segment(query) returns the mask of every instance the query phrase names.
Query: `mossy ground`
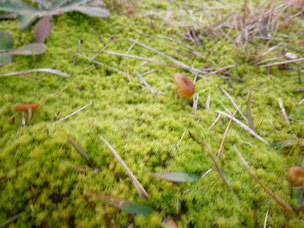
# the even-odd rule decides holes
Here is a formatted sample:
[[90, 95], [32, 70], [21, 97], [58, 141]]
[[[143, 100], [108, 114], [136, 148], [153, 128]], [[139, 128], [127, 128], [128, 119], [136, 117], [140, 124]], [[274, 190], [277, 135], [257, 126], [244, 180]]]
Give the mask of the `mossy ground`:
[[[78, 40], [82, 39], [81, 54], [91, 57], [115, 36], [115, 40], [110, 44], [107, 50], [125, 53], [132, 43], [128, 38], [133, 38], [194, 67], [203, 68], [211, 64], [200, 59], [191, 59], [169, 47], [177, 44], [156, 37], [173, 33], [172, 28], [157, 29], [162, 20], [156, 20], [156, 31], [151, 30], [147, 24], [142, 12], [130, 18], [113, 12], [109, 19], [90, 18], [77, 13], [64, 14], [52, 18], [53, 28], [51, 37], [47, 38], [47, 52], [41, 56], [15, 57], [12, 63], [0, 69], [0, 73], [4, 73], [39, 68], [53, 68], [72, 75], [69, 79], [42, 73], [32, 73], [33, 78], [17, 76], [0, 79], [0, 223], [24, 211], [18, 220], [10, 224], [11, 227], [31, 227], [35, 226], [60, 227], [112, 227], [120, 224], [123, 228], [132, 223], [137, 227], [159, 227], [164, 216], [170, 215], [180, 227], [200, 227], [205, 226], [228, 227], [254, 227], [253, 213], [256, 209], [258, 226], [262, 226], [266, 212], [269, 209], [268, 224], [273, 227], [299, 227], [304, 225], [302, 212], [298, 217], [289, 215], [272, 199], [266, 194], [243, 167], [233, 148], [234, 143], [264, 184], [285, 202], [298, 208], [297, 198], [291, 200], [287, 173], [289, 166], [300, 165], [301, 157], [299, 148], [289, 155], [270, 145], [291, 137], [291, 133], [281, 114], [277, 99], [281, 97], [289, 115], [300, 122], [291, 122], [293, 131], [303, 138], [304, 107], [298, 103], [303, 97], [294, 90], [302, 87], [298, 83], [296, 71], [280, 71], [274, 66], [268, 76], [265, 69], [250, 65], [245, 58], [240, 57], [238, 72], [233, 68], [230, 72], [241, 77], [245, 83], [232, 82], [232, 86], [213, 76], [208, 76], [230, 93], [237, 104], [241, 104], [241, 110], [246, 113], [247, 86], [252, 89], [251, 109], [256, 132], [271, 144], [267, 145], [251, 136], [236, 124], [232, 123], [224, 146], [225, 152], [219, 162], [222, 172], [240, 200], [235, 199], [220, 178], [206, 150], [197, 145], [187, 133], [175, 151], [175, 146], [185, 131], [190, 130], [200, 140], [203, 133], [214, 154], [216, 154], [228, 122], [223, 116], [210, 132], [208, 128], [216, 118], [215, 110], [224, 110], [223, 105], [234, 113], [234, 107], [226, 96], [213, 84], [205, 80], [196, 81], [196, 91], [199, 95], [197, 115], [193, 115], [192, 100], [175, 99], [174, 91], [175, 87], [172, 76], [176, 72], [184, 73], [193, 80], [194, 75], [187, 72], [166, 67], [162, 67], [132, 59], [107, 55], [100, 56], [96, 60], [125, 71], [131, 71], [131, 82], [123, 75], [99, 66], [83, 71], [92, 64], [79, 57], [76, 66], [73, 65]], [[132, 216], [85, 196], [86, 191], [109, 195], [137, 202], [154, 208], [155, 212], [148, 216]], [[207, 36], [203, 41], [203, 50], [193, 47], [204, 54], [211, 50], [205, 57], [223, 67], [236, 62], [237, 52], [233, 43], [222, 40], [211, 41]], [[104, 137], [117, 151], [150, 195], [148, 201], [140, 198], [128, 177], [101, 141], [100, 136]], [[192, 173], [205, 173], [210, 168], [212, 172], [194, 183], [176, 185], [151, 177], [149, 173], [169, 171]], [[32, 27], [24, 31], [18, 30], [17, 21], [1, 21], [1, 30], [9, 30], [14, 38], [16, 47], [32, 42]], [[70, 134], [86, 151], [89, 157], [101, 171], [94, 175], [88, 166], [85, 173], [75, 171], [72, 166], [86, 166], [86, 162], [75, 150], [67, 140], [66, 133]], [[40, 103], [41, 107], [34, 112], [32, 121], [26, 127], [20, 128], [21, 115], [15, 111], [15, 104], [20, 103]], [[142, 73], [154, 69], [160, 69], [144, 77], [154, 90], [165, 93], [154, 98], [132, 71], [136, 70]], [[135, 44], [129, 53], [167, 63], [165, 59]], [[298, 27], [292, 26], [286, 32], [296, 45], [304, 36], [297, 34]], [[55, 124], [57, 120], [88, 104], [91, 99], [92, 105], [65, 121]], [[150, 3], [153, 8], [165, 12], [167, 7], [175, 7], [169, 4]], [[211, 96], [210, 111], [204, 109], [209, 92]], [[272, 120], [277, 132], [269, 124], [268, 119]], [[149, 33], [150, 37], [143, 36], [137, 32]], [[145, 5], [141, 8], [148, 11], [149, 7]], [[252, 146], [247, 145], [243, 141], [249, 142]]]

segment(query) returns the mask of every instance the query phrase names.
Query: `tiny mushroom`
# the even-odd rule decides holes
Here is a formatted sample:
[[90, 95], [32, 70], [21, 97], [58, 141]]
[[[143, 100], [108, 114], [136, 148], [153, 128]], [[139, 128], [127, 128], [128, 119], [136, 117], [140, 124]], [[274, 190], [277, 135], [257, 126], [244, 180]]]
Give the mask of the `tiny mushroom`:
[[29, 115], [28, 113], [28, 121], [30, 121], [32, 117], [32, 110], [37, 109], [40, 105], [41, 104], [37, 104], [33, 103], [35, 104], [20, 104], [16, 105], [16, 109], [17, 111], [21, 111], [22, 113], [22, 119], [21, 126], [25, 126], [26, 124], [25, 111], [28, 111]]
[[294, 167], [290, 167], [289, 171], [288, 172], [288, 177], [290, 181], [293, 185], [302, 186], [304, 185], [304, 171], [301, 167], [295, 166]]
[[195, 91], [195, 86], [190, 79], [189, 79], [184, 75], [179, 73], [175, 73], [173, 77], [176, 85], [178, 89], [181, 93], [181, 94], [187, 98], [191, 98]]
[[135, 8], [131, 5], [127, 5], [126, 8], [129, 15], [130, 13], [130, 15], [134, 13], [135, 12]]

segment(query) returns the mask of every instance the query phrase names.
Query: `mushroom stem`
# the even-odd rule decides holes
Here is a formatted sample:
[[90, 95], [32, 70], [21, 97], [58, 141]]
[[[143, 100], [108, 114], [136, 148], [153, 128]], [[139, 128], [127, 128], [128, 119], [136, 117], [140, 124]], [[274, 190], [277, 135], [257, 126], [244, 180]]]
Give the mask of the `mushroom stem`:
[[28, 122], [31, 120], [32, 116], [32, 108], [29, 108], [28, 111]]
[[21, 125], [22, 127], [26, 125], [26, 122], [25, 111], [22, 111], [21, 114], [22, 114], [22, 118]]
[[178, 90], [179, 89], [175, 88], [175, 97], [177, 101], [178, 99], [179, 96], [178, 95]]

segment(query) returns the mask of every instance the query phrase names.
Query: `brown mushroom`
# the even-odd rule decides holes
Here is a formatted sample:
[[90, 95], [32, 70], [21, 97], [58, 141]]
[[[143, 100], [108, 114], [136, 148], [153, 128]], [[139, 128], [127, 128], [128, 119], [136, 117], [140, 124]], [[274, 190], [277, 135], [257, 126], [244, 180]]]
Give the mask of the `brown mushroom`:
[[184, 75], [179, 73], [175, 73], [173, 77], [176, 85], [178, 89], [181, 93], [181, 94], [187, 98], [191, 98], [195, 91], [195, 86], [190, 79], [189, 79]]
[[301, 167], [295, 166], [293, 167], [291, 167], [288, 172], [288, 177], [291, 183], [298, 186], [303, 186], [304, 184], [304, 171]]
[[37, 104], [33, 103], [35, 104], [20, 104], [16, 105], [16, 109], [17, 111], [21, 111], [22, 113], [22, 117], [21, 126], [25, 126], [26, 124], [25, 111], [28, 111], [29, 115], [28, 113], [28, 121], [30, 121], [32, 117], [32, 110], [37, 109], [40, 105], [41, 104]]
[[135, 12], [135, 8], [131, 5], [127, 5], [125, 6], [126, 8], [129, 15], [130, 13], [130, 15], [134, 13]]

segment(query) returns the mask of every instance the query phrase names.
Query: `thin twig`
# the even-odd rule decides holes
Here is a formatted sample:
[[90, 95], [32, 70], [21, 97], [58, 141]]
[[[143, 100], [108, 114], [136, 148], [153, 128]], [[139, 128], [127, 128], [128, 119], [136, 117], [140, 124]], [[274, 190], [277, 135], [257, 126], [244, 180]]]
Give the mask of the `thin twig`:
[[[206, 102], [205, 108], [208, 112], [209, 111], [210, 105], [210, 101], [211, 95], [210, 97], [210, 92], [209, 92]], [[210, 129], [209, 128], [209, 130], [210, 130]]]
[[72, 116], [73, 116], [86, 108], [92, 104], [92, 100], [90, 100], [90, 103], [84, 106], [80, 109], [76, 111], [61, 119], [53, 123], [55, 124], [67, 119], [71, 117]]
[[202, 70], [191, 67], [185, 64], [184, 63], [177, 60], [172, 57], [165, 54], [159, 51], [148, 46], [138, 42], [136, 40], [130, 39], [128, 40], [130, 40], [141, 46], [158, 54], [166, 58], [178, 66], [183, 69], [188, 70], [191, 72], [197, 72], [205, 74], [208, 72]]
[[91, 59], [94, 60], [103, 52], [104, 52], [104, 50], [114, 41], [111, 39], [97, 54]]
[[[234, 196], [238, 199], [236, 195], [230, 185], [229, 185], [222, 172], [212, 153], [208, 143], [207, 142], [204, 136], [202, 134], [203, 140], [204, 140], [207, 147], [208, 153], [214, 164], [221, 178], [225, 184], [227, 188], [231, 191]], [[203, 147], [202, 148], [203, 150]]]
[[296, 214], [294, 210], [289, 206], [284, 203], [270, 190], [262, 183], [254, 173], [250, 167], [242, 156], [240, 152], [238, 150], [234, 144], [234, 147], [235, 151], [250, 174], [256, 181], [271, 197], [281, 206], [288, 212], [292, 214]]
[[152, 94], [155, 98], [156, 96], [149, 84], [148, 84], [142, 76], [138, 71], [134, 70], [135, 74], [137, 75], [147, 88]]
[[130, 74], [130, 70], [128, 69], [127, 68], [127, 73], [126, 74], [129, 82], [131, 82]]
[[77, 61], [78, 53], [80, 48], [81, 40], [78, 40], [77, 50], [76, 53], [73, 64], [75, 66]]
[[217, 117], [210, 127], [207, 129], [210, 131], [216, 123], [217, 123], [221, 116], [220, 112], [217, 116]]
[[128, 54], [132, 49], [135, 45], [138, 40], [137, 38], [135, 43], [134, 41], [128, 50], [127, 50], [126, 54]]
[[16, 220], [26, 212], [24, 211], [20, 213], [10, 218], [9, 218], [5, 221], [0, 224], [0, 227], [4, 227], [8, 226], [8, 225]]
[[282, 101], [281, 98], [278, 98], [278, 102], [281, 110], [282, 115], [285, 121], [287, 122], [288, 127], [292, 132], [292, 128], [288, 118], [288, 116], [285, 109]]
[[210, 169], [206, 171], [201, 177], [202, 178], [206, 176], [206, 175], [212, 171], [212, 169]]
[[218, 72], [222, 72], [223, 71], [234, 67], [234, 65], [230, 65], [226, 66], [222, 68], [216, 70], [212, 72], [206, 73], [208, 75], [214, 75], [218, 73]]
[[0, 77], [4, 77], [11, 76], [27, 74], [31, 73], [36, 72], [48, 73], [57, 75], [61, 76], [65, 78], [68, 78], [71, 77], [67, 74], [60, 71], [48, 68], [41, 68], [39, 69], [33, 69], [24, 71], [8, 73], [6, 74], [1, 74]]
[[193, 106], [194, 114], [196, 115], [198, 103], [199, 95], [199, 93], [197, 93], [195, 98], [195, 93], [193, 96]]
[[149, 59], [138, 56], [126, 54], [113, 52], [102, 52], [105, 54], [120, 56], [124, 57], [131, 58], [142, 61], [144, 61], [144, 65], [146, 62], [150, 62], [157, 65], [170, 67], [173, 68], [179, 68], [181, 67], [177, 67], [170, 64], [162, 63], [164, 62], [159, 62]]
[[160, 71], [158, 69], [154, 69], [152, 70], [151, 70], [141, 74], [143, 76], [144, 76], [151, 73], [158, 71]]
[[251, 113], [250, 101], [251, 97], [251, 93], [250, 88], [248, 88], [248, 92], [247, 103], [247, 115], [249, 127], [254, 131], [254, 129], [255, 131], [254, 126]]
[[203, 0], [201, 0], [201, 6], [205, 15], [206, 19], [207, 17], [208, 24], [209, 22], [210, 28], [211, 30], [214, 35], [220, 38], [220, 37], [217, 33], [212, 22], [211, 21], [210, 17], [203, 3]]
[[268, 119], [267, 120], [272, 127], [277, 134], [277, 130], [274, 125], [271, 121], [272, 120]]
[[220, 146], [218, 152], [218, 157], [220, 158], [223, 148], [225, 140], [229, 130], [229, 128], [231, 124], [232, 120], [234, 117], [237, 111], [236, 109], [235, 111], [231, 117], [225, 130]]
[[148, 194], [142, 186], [137, 179], [129, 169], [119, 155], [105, 139], [101, 136], [100, 138], [107, 147], [112, 154], [122, 166], [125, 171], [131, 180], [138, 193], [140, 197], [147, 198], [145, 199], [149, 198], [149, 196]]
[[265, 217], [264, 224], [263, 228], [266, 228], [267, 226], [267, 222], [269, 210], [267, 210]]
[[245, 116], [240, 110], [238, 106], [236, 104], [231, 96], [227, 91], [220, 87], [219, 87], [221, 90], [228, 98], [237, 110], [241, 115], [243, 119], [247, 122], [248, 122], [248, 120]]
[[234, 117], [233, 116], [221, 111], [216, 110], [215, 112], [223, 115], [229, 118], [233, 117], [232, 118], [233, 122], [234, 121], [238, 124], [244, 129], [249, 132], [249, 133], [255, 137], [256, 137], [261, 141], [268, 145], [269, 143], [264, 139], [260, 136], [254, 131], [250, 128], [238, 120]]
[[[163, 36], [158, 36], [159, 38], [166, 39], [181, 45], [181, 46], [185, 47], [191, 51], [191, 53], [207, 61], [207, 59], [206, 58], [202, 56], [202, 54], [194, 49], [190, 46], [181, 42], [176, 40], [169, 37]], [[217, 65], [212, 61], [210, 62], [215, 65]]]
[[182, 140], [187, 130], [185, 130], [182, 135], [180, 139], [177, 143], [175, 148], [174, 151], [177, 151], [178, 147]]
[[103, 63], [97, 61], [93, 59], [91, 59], [87, 57], [81, 55], [77, 55], [89, 61], [93, 62], [98, 65], [104, 66], [104, 67], [112, 70], [116, 72], [120, 73], [124, 75], [126, 75], [126, 72], [124, 72], [120, 70], [113, 67], [107, 65]]
[[261, 65], [261, 67], [265, 67], [278, 65], [290, 63], [301, 61], [303, 61], [304, 59], [304, 58], [298, 58], [300, 59], [290, 60], [279, 62], [274, 63], [263, 65]]

